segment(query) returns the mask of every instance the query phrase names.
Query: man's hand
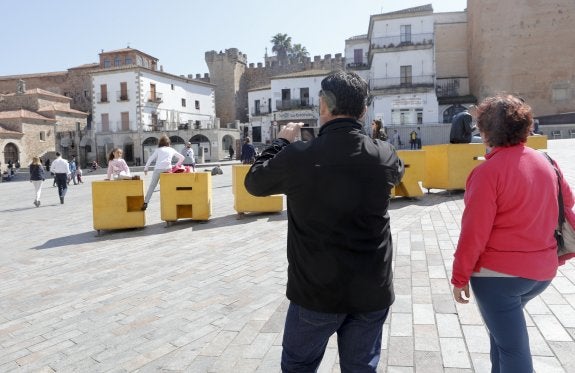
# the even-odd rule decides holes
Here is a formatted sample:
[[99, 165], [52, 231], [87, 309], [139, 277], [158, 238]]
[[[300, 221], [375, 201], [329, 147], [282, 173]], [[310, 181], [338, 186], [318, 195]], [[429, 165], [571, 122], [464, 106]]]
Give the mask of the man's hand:
[[470, 294], [469, 290], [469, 286], [468, 284], [461, 288], [454, 287], [453, 289], [453, 293], [455, 301], [462, 304], [466, 304], [469, 303]]
[[283, 127], [280, 131], [277, 136], [278, 138], [282, 138], [286, 140], [291, 143], [298, 137], [300, 137], [300, 129], [303, 127], [304, 123], [302, 122], [294, 123], [296, 122], [289, 122], [288, 124]]

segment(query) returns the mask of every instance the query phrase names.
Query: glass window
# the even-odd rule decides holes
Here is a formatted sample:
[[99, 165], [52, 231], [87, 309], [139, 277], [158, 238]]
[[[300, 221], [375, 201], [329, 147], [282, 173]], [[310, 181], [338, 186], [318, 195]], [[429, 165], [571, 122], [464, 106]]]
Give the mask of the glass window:
[[403, 43], [411, 43], [411, 25], [400, 25], [400, 42]]
[[400, 75], [401, 79], [400, 80], [400, 84], [403, 86], [412, 84], [412, 67], [411, 65], [408, 65], [404, 66], [400, 66]]
[[362, 64], [363, 62], [363, 49], [354, 49], [354, 63], [357, 64]]
[[131, 57], [126, 57], [125, 60], [125, 64], [128, 65], [132, 64], [132, 60]]
[[116, 67], [121, 65], [121, 62], [120, 57], [116, 57], [114, 60], [114, 66], [116, 66]]
[[111, 67], [111, 63], [110, 60], [106, 59], [104, 61], [104, 68], [108, 68]]

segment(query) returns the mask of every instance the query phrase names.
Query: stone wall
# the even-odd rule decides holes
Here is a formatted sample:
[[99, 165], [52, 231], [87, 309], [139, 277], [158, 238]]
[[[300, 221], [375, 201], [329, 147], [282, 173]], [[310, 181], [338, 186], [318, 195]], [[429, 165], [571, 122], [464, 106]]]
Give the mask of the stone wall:
[[468, 52], [467, 43], [467, 20], [466, 13], [463, 12], [459, 13], [455, 13], [449, 17], [437, 17], [435, 25], [435, 54], [436, 74], [437, 78], [455, 78], [468, 77], [468, 63], [467, 56]]
[[70, 104], [73, 109], [86, 112], [91, 112], [91, 79], [89, 74], [91, 69], [87, 68], [85, 69], [71, 69], [66, 72], [61, 72], [32, 74], [13, 76], [6, 76], [0, 77], [0, 93], [12, 93], [16, 91], [17, 83], [20, 79], [25, 81], [27, 90], [37, 88], [43, 89], [51, 92], [69, 97], [72, 99]]
[[[246, 67], [247, 57], [235, 48], [230, 48], [223, 52], [209, 51], [205, 53], [205, 60], [208, 66], [210, 78], [210, 83], [215, 84], [215, 99], [216, 115], [220, 120], [222, 124], [232, 123], [237, 116], [243, 114], [238, 110], [244, 107], [242, 93], [245, 89], [245, 81], [241, 81]], [[247, 97], [247, 90], [245, 95]]]
[[[25, 167], [30, 164], [33, 156], [38, 156], [44, 159], [45, 154], [53, 152], [55, 143], [54, 132], [54, 124], [30, 124], [24, 123], [22, 127], [24, 135], [20, 141], [21, 142], [20, 151], [20, 162], [23, 167]], [[40, 140], [40, 133], [44, 131], [45, 140]]]
[[470, 88], [473, 94], [480, 100], [501, 91], [518, 94], [525, 98], [533, 108], [536, 116], [554, 114], [572, 111], [575, 107], [575, 72], [572, 52], [575, 50], [575, 37], [573, 37], [573, 16], [575, 12], [575, 0], [565, 0], [533, 1], [529, 0], [468, 0], [468, 34], [469, 56]]

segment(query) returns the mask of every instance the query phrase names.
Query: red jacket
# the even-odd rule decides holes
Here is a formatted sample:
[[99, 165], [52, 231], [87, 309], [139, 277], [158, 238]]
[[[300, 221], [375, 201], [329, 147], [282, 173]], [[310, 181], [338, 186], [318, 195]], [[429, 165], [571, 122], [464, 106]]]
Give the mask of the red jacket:
[[[483, 267], [499, 272], [534, 280], [550, 280], [555, 276], [558, 265], [556, 240], [553, 233], [557, 225], [558, 209], [557, 198], [558, 192], [557, 177], [553, 168], [545, 156], [539, 152], [521, 144], [514, 146], [494, 149], [486, 156], [487, 160], [472, 171], [467, 180], [465, 196], [465, 208], [462, 219], [461, 231], [453, 265], [452, 284], [459, 288], [467, 284], [472, 273]], [[572, 221], [574, 217], [572, 209], [574, 204], [573, 195], [568, 184], [563, 180], [563, 195], [567, 218]]]

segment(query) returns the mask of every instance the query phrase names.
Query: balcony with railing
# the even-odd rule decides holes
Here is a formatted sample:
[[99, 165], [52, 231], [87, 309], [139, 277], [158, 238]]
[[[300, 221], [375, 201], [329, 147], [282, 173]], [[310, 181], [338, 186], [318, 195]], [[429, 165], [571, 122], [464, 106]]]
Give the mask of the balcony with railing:
[[300, 99], [278, 100], [276, 100], [276, 109], [279, 111], [286, 110], [309, 109], [314, 108], [313, 98], [302, 98]]
[[436, 94], [438, 98], [459, 97], [469, 95], [469, 78], [465, 77], [458, 78], [436, 78]]
[[147, 101], [151, 103], [158, 103], [158, 104], [163, 102], [163, 93], [159, 92], [149, 92]]
[[397, 89], [402, 91], [407, 92], [421, 88], [434, 88], [434, 75], [422, 75], [420, 76], [414, 76], [396, 77], [388, 78], [370, 79], [370, 90], [380, 90]]
[[[271, 113], [271, 110], [268, 110], [267, 106], [266, 108], [254, 108], [252, 112], [251, 111], [251, 116], [262, 116], [267, 115]], [[279, 101], [281, 101], [280, 99]]]
[[357, 61], [354, 55], [354, 62], [350, 62], [346, 64], [346, 67], [350, 69], [357, 69], [359, 70], [364, 69], [368, 69], [369, 65], [367, 61], [369, 60], [369, 56], [368, 53], [365, 53], [361, 56], [357, 56]]
[[410, 34], [386, 37], [375, 38], [371, 39], [371, 49], [377, 49], [396, 48], [414, 46], [429, 46], [433, 45], [434, 33], [423, 33], [421, 34]]
[[128, 91], [117, 91], [116, 93], [117, 101], [119, 102], [124, 101], [128, 101], [129, 99]]

